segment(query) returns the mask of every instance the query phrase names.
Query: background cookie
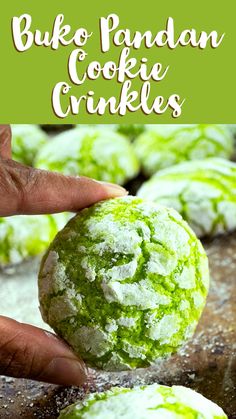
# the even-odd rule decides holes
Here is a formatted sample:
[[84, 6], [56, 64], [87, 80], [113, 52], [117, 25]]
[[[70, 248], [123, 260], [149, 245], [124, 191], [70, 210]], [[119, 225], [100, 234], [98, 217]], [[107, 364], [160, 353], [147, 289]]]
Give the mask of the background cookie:
[[99, 127], [99, 129], [103, 129], [103, 128], [108, 130], [122, 134], [131, 140], [134, 140], [137, 136], [141, 134], [145, 131], [146, 127], [144, 124], [103, 124], [95, 125], [91, 124], [89, 125], [77, 125], [78, 128], [89, 127]]
[[53, 239], [58, 231], [65, 225], [69, 218], [69, 214], [61, 213], [63, 214], [49, 215], [17, 216], [0, 218], [0, 266], [19, 263], [28, 258], [39, 254], [46, 250], [49, 244]]
[[79, 175], [88, 176], [98, 180], [123, 184], [130, 179], [137, 175], [139, 171], [139, 164], [131, 145], [125, 137], [119, 134], [104, 128], [86, 127], [88, 128], [76, 128], [61, 134], [55, 137], [42, 148], [37, 157], [36, 165], [38, 168], [57, 171], [70, 175]]
[[236, 228], [236, 164], [232, 162], [222, 159], [213, 158], [200, 161], [186, 162], [160, 171], [141, 186], [138, 194], [141, 198], [151, 200], [167, 206], [176, 209], [190, 225], [198, 236], [213, 235], [230, 231]]
[[12, 133], [12, 158], [17, 161], [18, 161], [24, 164], [32, 166], [34, 163], [35, 157], [37, 153], [43, 145], [47, 142], [48, 138], [47, 134], [36, 125], [26, 125], [20, 124], [22, 125], [11, 125]]
[[132, 389], [122, 388], [114, 388], [103, 393], [92, 394], [84, 399], [64, 409], [60, 414], [59, 419], [71, 419], [75, 418], [82, 419], [88, 419], [92, 418], [103, 419], [107, 418], [112, 419], [116, 419], [120, 418], [127, 419], [218, 419], [227, 419], [226, 415], [221, 408], [198, 393], [188, 388], [180, 386], [169, 387], [156, 384], [153, 385], [136, 387]]
[[142, 165], [143, 171], [145, 175], [149, 176], [153, 174], [157, 171], [166, 167], [171, 166], [180, 162], [188, 160], [204, 159], [208, 157], [217, 157], [230, 158], [233, 153], [233, 138], [228, 129], [224, 126], [216, 125], [197, 125], [159, 125], [149, 126], [147, 130], [134, 141], [134, 145], [136, 153]]

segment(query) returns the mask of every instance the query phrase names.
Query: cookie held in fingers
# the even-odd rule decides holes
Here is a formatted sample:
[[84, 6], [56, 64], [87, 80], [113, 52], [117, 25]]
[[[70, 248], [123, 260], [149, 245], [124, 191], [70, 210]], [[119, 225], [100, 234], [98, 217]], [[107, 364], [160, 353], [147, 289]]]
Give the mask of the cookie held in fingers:
[[208, 261], [202, 245], [187, 224], [178, 213], [165, 207], [130, 196], [123, 198], [116, 198], [98, 203], [82, 211], [70, 221], [56, 237], [43, 259], [39, 275], [39, 295], [41, 312], [45, 321], [91, 366], [108, 370], [125, 370], [154, 364], [158, 359], [177, 351], [193, 334], [205, 304], [209, 284]]

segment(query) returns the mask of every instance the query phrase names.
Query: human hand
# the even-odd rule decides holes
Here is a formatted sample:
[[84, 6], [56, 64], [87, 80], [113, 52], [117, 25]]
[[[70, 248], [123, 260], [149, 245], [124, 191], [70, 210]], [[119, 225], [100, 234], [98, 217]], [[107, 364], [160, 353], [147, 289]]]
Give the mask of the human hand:
[[[85, 177], [73, 177], [26, 167], [16, 162], [11, 159], [11, 131], [9, 125], [0, 125], [0, 217], [21, 214], [36, 214], [53, 213], [65, 211], [71, 211], [75, 212], [100, 200], [115, 197], [126, 195], [126, 191], [120, 186], [102, 183]], [[80, 385], [88, 379], [88, 373], [83, 361], [78, 359], [64, 342], [53, 334], [32, 326], [20, 323], [6, 317], [0, 316], [0, 374], [9, 376], [26, 378], [58, 384], [69, 385]]]

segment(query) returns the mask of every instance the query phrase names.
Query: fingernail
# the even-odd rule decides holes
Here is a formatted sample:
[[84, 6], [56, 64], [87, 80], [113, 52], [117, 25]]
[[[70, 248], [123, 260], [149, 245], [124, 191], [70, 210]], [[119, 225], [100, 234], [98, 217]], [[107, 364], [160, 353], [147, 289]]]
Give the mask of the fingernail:
[[109, 193], [114, 194], [117, 196], [123, 196], [128, 194], [128, 191], [124, 188], [121, 186], [117, 184], [109, 183], [101, 181], [96, 181], [97, 183], [102, 184], [106, 188]]
[[76, 360], [65, 358], [54, 358], [48, 365], [46, 369], [44, 370], [42, 374], [38, 379], [44, 381], [49, 382], [54, 384], [70, 386], [80, 386], [87, 381], [88, 377], [85, 365], [81, 362]]

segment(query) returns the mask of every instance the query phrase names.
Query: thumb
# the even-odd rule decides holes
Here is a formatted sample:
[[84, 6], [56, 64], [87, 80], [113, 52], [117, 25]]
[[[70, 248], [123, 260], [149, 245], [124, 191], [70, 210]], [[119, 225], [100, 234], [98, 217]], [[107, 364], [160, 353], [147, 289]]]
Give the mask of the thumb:
[[66, 211], [76, 212], [81, 209], [91, 205], [98, 201], [110, 198], [126, 195], [125, 189], [117, 185], [101, 182], [85, 177], [79, 177], [65, 176], [57, 173], [36, 169], [22, 165], [14, 161], [10, 160], [0, 159], [0, 216], [5, 216], [19, 214], [41, 214], [54, 213]]
[[72, 385], [79, 386], [86, 382], [88, 377], [86, 368], [83, 362], [75, 356], [67, 345], [53, 334], [29, 325], [19, 323], [6, 317], [0, 316], [0, 375], [4, 375], [19, 378], [26, 378], [62, 385]]

